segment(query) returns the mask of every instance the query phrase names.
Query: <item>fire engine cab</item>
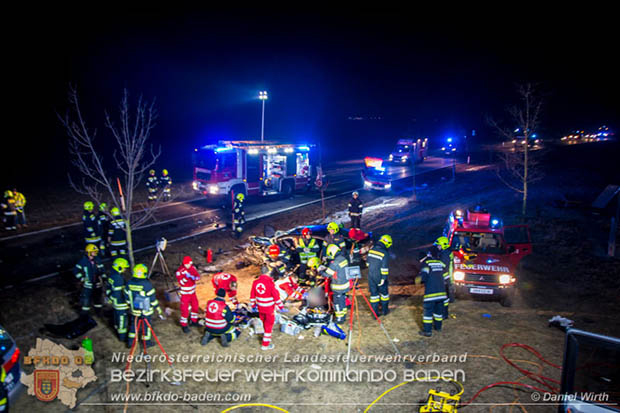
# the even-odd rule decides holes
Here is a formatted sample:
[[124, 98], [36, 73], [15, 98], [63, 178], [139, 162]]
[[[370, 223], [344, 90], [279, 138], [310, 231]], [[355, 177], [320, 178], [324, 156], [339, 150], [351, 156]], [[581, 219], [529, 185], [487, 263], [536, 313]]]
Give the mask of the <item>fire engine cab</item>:
[[265, 196], [275, 194], [291, 195], [296, 191], [308, 189], [312, 184], [313, 169], [309, 159], [314, 145], [303, 145], [285, 144], [267, 141], [221, 141], [216, 145], [208, 145], [195, 149], [193, 160], [194, 167], [193, 174], [193, 189], [208, 197], [226, 196], [239, 193], [251, 196]]
[[504, 226], [500, 218], [494, 217], [485, 209], [478, 206], [473, 209], [455, 209], [449, 216], [444, 230], [444, 234], [450, 242], [453, 276], [457, 297], [468, 295], [478, 298], [487, 298], [497, 300], [504, 306], [511, 306], [515, 292], [517, 277], [515, 272], [521, 259], [532, 252], [529, 230], [526, 225]]

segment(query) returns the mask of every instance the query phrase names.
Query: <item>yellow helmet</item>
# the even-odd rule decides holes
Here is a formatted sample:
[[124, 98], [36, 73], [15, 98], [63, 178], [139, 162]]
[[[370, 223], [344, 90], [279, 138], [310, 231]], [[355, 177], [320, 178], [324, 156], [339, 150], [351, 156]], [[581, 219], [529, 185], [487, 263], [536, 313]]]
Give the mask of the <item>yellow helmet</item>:
[[103, 212], [107, 211], [108, 207], [107, 203], [103, 202], [99, 204], [99, 209], [102, 213]]
[[84, 204], [84, 210], [88, 211], [92, 211], [94, 208], [94, 203], [91, 201], [86, 201]]
[[118, 207], [115, 207], [111, 208], [110, 212], [112, 216], [119, 216], [121, 215], [120, 211]]
[[165, 177], [166, 176], [168, 175], [168, 171], [167, 169], [163, 169], [162, 173]]
[[337, 245], [333, 244], [329, 244], [331, 245], [328, 245], [327, 250], [326, 250], [328, 258], [333, 259], [340, 250], [340, 249]]
[[93, 252], [96, 253], [98, 253], [99, 249], [96, 245], [92, 244], [88, 244], [85, 249], [86, 253], [89, 254]]
[[138, 264], [134, 267], [133, 272], [133, 277], [136, 278], [146, 278], [148, 272], [148, 268], [143, 264]]
[[155, 175], [155, 170], [151, 169], [149, 172], [150, 175]]
[[392, 245], [392, 238], [391, 236], [386, 234], [387, 235], [382, 235], [379, 241], [380, 242], [381, 242], [387, 247], [385, 248], [390, 248]]
[[335, 222], [331, 222], [327, 225], [327, 229], [330, 230], [334, 230], [332, 231], [337, 232], [339, 231], [339, 227], [337, 223]]
[[6, 190], [4, 194], [4, 195], [6, 198], [10, 198], [13, 197], [13, 192], [10, 190]]
[[236, 199], [238, 199], [240, 201], [244, 201], [245, 195], [241, 192], [236, 195]]
[[112, 264], [112, 268], [121, 273], [126, 269], [130, 267], [129, 262], [124, 258], [116, 258]]
[[434, 245], [438, 246], [441, 250], [444, 250], [448, 248], [449, 246], [449, 241], [447, 237], [443, 236], [439, 237], [438, 237], [434, 243]]
[[309, 268], [314, 269], [318, 268], [320, 264], [320, 259], [317, 257], [313, 257], [309, 259], [307, 265]]

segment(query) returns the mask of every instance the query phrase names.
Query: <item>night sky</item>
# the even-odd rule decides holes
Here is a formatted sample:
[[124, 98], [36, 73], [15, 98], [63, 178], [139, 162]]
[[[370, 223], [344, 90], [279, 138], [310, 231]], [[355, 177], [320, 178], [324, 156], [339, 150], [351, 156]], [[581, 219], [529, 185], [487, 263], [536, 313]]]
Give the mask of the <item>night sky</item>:
[[[19, 29], [13, 32], [7, 52], [11, 76], [4, 79], [13, 104], [8, 123], [19, 125], [15, 133], [5, 133], [6, 148], [20, 159], [28, 159], [29, 168], [16, 177], [11, 162], [3, 162], [3, 174], [19, 184], [41, 179], [59, 179], [64, 185], [68, 161], [66, 139], [55, 114], [67, 108], [66, 92], [69, 82], [78, 87], [86, 115], [104, 140], [103, 109], [115, 110], [125, 86], [134, 97], [156, 98], [160, 117], [152, 138], [165, 151], [160, 167], [181, 168], [195, 146], [223, 139], [260, 138], [260, 101], [256, 98], [259, 90], [268, 90], [265, 125], [265, 137], [322, 143], [328, 158], [357, 156], [387, 150], [399, 136], [422, 135], [435, 139], [477, 131], [481, 139], [494, 139], [485, 126], [485, 115], [501, 118], [507, 106], [516, 102], [515, 85], [528, 81], [538, 83], [547, 97], [541, 134], [554, 139], [573, 129], [595, 128], [603, 124], [617, 127], [619, 82], [617, 76], [617, 31], [609, 21], [612, 14], [603, 10], [571, 16], [541, 15], [533, 19], [503, 14], [493, 18], [459, 16], [450, 18], [421, 10], [384, 12], [357, 11], [266, 13], [248, 9], [244, 12], [92, 10], [78, 14], [55, 11], [15, 14]], [[188, 166], [179, 176], [191, 173]], [[348, 117], [364, 117], [361, 122]]]

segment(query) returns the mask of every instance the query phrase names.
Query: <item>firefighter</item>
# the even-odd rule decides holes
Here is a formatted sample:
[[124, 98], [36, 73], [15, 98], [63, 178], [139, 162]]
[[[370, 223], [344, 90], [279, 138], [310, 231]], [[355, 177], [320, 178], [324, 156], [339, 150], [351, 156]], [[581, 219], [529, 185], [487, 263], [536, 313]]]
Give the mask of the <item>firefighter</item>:
[[126, 222], [122, 217], [119, 208], [113, 207], [110, 212], [112, 219], [109, 223], [109, 228], [107, 233], [110, 255], [112, 258], [119, 257], [127, 258]]
[[376, 315], [380, 315], [379, 308], [379, 303], [381, 303], [382, 311], [383, 316], [389, 314], [389, 260], [389, 249], [392, 245], [392, 239], [390, 235], [382, 235], [378, 242], [370, 249], [367, 258], [369, 269], [368, 276], [368, 280], [370, 292], [370, 303]]
[[233, 224], [233, 229], [235, 237], [238, 239], [243, 231], [243, 226], [245, 223], [245, 218], [244, 203], [245, 195], [240, 191], [235, 197], [232, 214]]
[[[130, 314], [128, 338], [127, 346], [130, 347], [135, 339], [137, 326], [140, 319], [144, 319], [150, 323], [153, 312], [157, 310], [160, 319], [165, 320], [160, 306], [156, 297], [156, 292], [151, 283], [147, 278], [148, 268], [143, 264], [137, 264], [133, 270], [133, 276], [126, 284], [124, 291], [125, 299], [128, 305]], [[154, 344], [151, 339], [151, 330], [147, 324], [143, 323], [140, 328], [139, 334], [147, 347], [152, 347]]]
[[82, 284], [82, 288], [80, 296], [81, 310], [81, 314], [88, 314], [92, 304], [96, 311], [100, 310], [103, 304], [102, 295], [102, 279], [105, 281], [104, 267], [98, 256], [99, 248], [94, 244], [88, 244], [85, 249], [85, 254], [75, 266], [73, 272], [75, 276]]
[[128, 261], [124, 258], [116, 258], [112, 265], [112, 270], [107, 280], [106, 295], [112, 304], [114, 312], [114, 327], [118, 334], [120, 341], [125, 342], [127, 338], [128, 316], [128, 305], [125, 300], [124, 290], [125, 286], [125, 280], [123, 274], [130, 266]]
[[345, 273], [345, 269], [348, 265], [348, 261], [338, 245], [331, 244], [327, 246], [326, 256], [330, 261], [328, 266], [322, 273], [323, 276], [330, 279], [330, 283], [329, 287], [333, 294], [334, 314], [336, 318], [334, 322], [341, 324], [345, 322], [347, 316], [346, 295], [349, 290], [350, 285]]
[[253, 282], [250, 297], [250, 303], [252, 307], [258, 307], [259, 317], [263, 324], [264, 330], [261, 350], [270, 350], [274, 348], [274, 344], [270, 341], [275, 320], [275, 309], [281, 310], [283, 306], [279, 293], [272, 278], [268, 275], [262, 274]]
[[444, 302], [446, 298], [445, 286], [443, 277], [446, 270], [446, 266], [439, 258], [440, 251], [436, 246], [432, 246], [428, 254], [423, 260], [423, 265], [418, 277], [425, 286], [425, 291], [423, 301], [423, 330], [419, 331], [419, 334], [426, 337], [431, 337], [433, 328], [440, 333], [442, 326]]
[[312, 233], [310, 229], [306, 227], [302, 229], [302, 236], [298, 239], [295, 240], [296, 250], [299, 256], [300, 261], [299, 270], [299, 274], [301, 279], [306, 279], [306, 272], [308, 260], [314, 257], [317, 257], [320, 251], [320, 246], [317, 240], [312, 237]]
[[346, 247], [345, 237], [341, 231], [339, 225], [335, 222], [330, 222], [327, 226], [328, 234], [325, 239], [324, 247], [323, 248], [322, 255], [324, 262], [327, 258], [326, 255], [327, 245], [333, 244], [337, 246], [341, 249], [344, 250]]
[[175, 274], [180, 287], [179, 296], [180, 294], [180, 309], [181, 315], [180, 320], [180, 324], [184, 333], [188, 334], [190, 331], [188, 325], [188, 315], [192, 326], [198, 326], [198, 316], [199, 306], [196, 294], [196, 284], [200, 279], [200, 275], [197, 270], [193, 265], [192, 258], [186, 255], [183, 259], [182, 264], [177, 270]]
[[110, 226], [110, 221], [108, 213], [108, 207], [107, 203], [103, 202], [99, 204], [99, 210], [97, 218], [98, 223], [99, 233], [101, 239], [100, 246], [99, 244], [101, 255], [104, 256], [107, 254], [108, 242], [108, 237], [107, 237]]
[[9, 231], [13, 230], [17, 230], [16, 223], [17, 212], [16, 203], [13, 192], [7, 189], [4, 193], [4, 197], [1, 206], [4, 212], [5, 230]]
[[237, 278], [232, 274], [223, 272], [219, 272], [214, 274], [211, 281], [214, 288], [216, 292], [221, 288], [225, 290], [233, 305], [238, 306], [239, 302], [237, 298]]
[[8, 393], [5, 386], [6, 374], [4, 366], [0, 366], [0, 412], [4, 413], [8, 413], [9, 409]]
[[318, 269], [321, 264], [321, 260], [317, 257], [313, 257], [308, 260], [306, 272], [306, 279], [302, 283], [302, 284], [310, 287], [314, 287], [317, 283]]
[[241, 330], [234, 325], [235, 316], [225, 302], [226, 290], [223, 288], [218, 288], [216, 292], [216, 298], [208, 301], [206, 305], [205, 314], [205, 331], [201, 341], [201, 345], [206, 345], [214, 338], [219, 336], [223, 347], [228, 347], [230, 342], [236, 339], [241, 334]]
[[291, 259], [290, 255], [286, 250], [282, 250], [279, 245], [275, 244], [271, 244], [268, 249], [268, 254], [265, 258], [265, 265], [267, 268], [263, 272], [267, 273], [276, 280], [285, 276], [288, 271], [291, 264]]
[[15, 187], [12, 192], [14, 196], [17, 215], [16, 218], [18, 228], [19, 227], [27, 227], [27, 224], [25, 212], [26, 198], [22, 193], [18, 192]]
[[156, 201], [158, 197], [159, 187], [159, 182], [155, 174], [155, 170], [151, 169], [149, 172], [149, 176], [147, 179], [146, 184], [148, 191], [148, 201], [152, 202]]
[[443, 262], [446, 267], [443, 275], [445, 287], [445, 289], [447, 296], [444, 302], [443, 320], [447, 320], [449, 317], [449, 303], [454, 301], [454, 297], [455, 295], [453, 277], [452, 257], [453, 257], [452, 253], [449, 249], [450, 245], [447, 237], [443, 236], [437, 238], [434, 244], [439, 249], [439, 259]]
[[99, 228], [99, 222], [96, 215], [93, 213], [94, 208], [94, 204], [91, 200], [84, 203], [84, 209], [82, 218], [83, 224], [83, 229], [86, 246], [90, 244], [97, 246], [97, 249], [99, 249], [101, 242], [101, 238]]
[[359, 194], [356, 190], [352, 194], [352, 198], [348, 204], [348, 211], [351, 222], [351, 228], [355, 228], [360, 229], [361, 223], [361, 218], [363, 207], [363, 203], [359, 198]]
[[171, 189], [172, 181], [168, 173], [168, 169], [163, 169], [162, 171], [162, 175], [159, 179], [159, 185], [162, 192], [162, 197], [163, 201], [169, 201], [171, 198]]

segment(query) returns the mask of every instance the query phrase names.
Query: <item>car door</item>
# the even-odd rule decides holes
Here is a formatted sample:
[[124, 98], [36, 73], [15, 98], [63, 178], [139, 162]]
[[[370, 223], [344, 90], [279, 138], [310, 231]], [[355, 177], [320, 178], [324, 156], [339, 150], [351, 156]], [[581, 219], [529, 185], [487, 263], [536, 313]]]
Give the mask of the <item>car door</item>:
[[513, 268], [517, 266], [523, 257], [529, 255], [532, 251], [531, 238], [528, 225], [513, 225], [504, 227], [504, 239], [506, 244], [506, 248]]

